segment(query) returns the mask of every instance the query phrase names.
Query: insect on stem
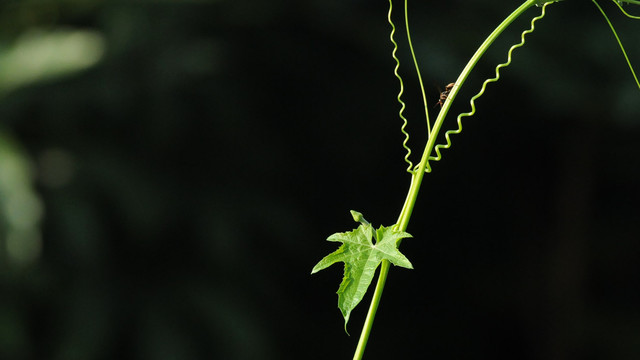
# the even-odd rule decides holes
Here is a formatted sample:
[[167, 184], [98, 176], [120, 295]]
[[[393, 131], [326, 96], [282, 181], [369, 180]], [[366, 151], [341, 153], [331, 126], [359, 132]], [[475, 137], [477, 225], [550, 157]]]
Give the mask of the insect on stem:
[[441, 92], [440, 93], [439, 99], [436, 105], [440, 105], [441, 109], [449, 94], [455, 85], [455, 83], [449, 83], [445, 88], [445, 90]]

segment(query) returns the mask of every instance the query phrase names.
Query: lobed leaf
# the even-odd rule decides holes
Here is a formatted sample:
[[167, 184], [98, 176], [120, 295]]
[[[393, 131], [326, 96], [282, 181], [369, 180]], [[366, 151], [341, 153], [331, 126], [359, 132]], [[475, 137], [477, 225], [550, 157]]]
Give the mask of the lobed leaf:
[[[383, 260], [388, 260], [394, 265], [412, 269], [412, 264], [398, 249], [398, 241], [412, 236], [408, 233], [394, 230], [393, 227], [381, 227], [374, 232], [373, 227], [358, 212], [352, 211], [352, 217], [362, 225], [350, 232], [336, 233], [328, 237], [326, 241], [339, 242], [343, 243], [336, 251], [326, 256], [313, 267], [312, 274], [324, 269], [338, 262], [344, 262], [344, 275], [338, 291], [338, 306], [341, 311], [345, 321], [345, 331], [351, 312], [363, 298], [373, 279], [376, 270]], [[375, 238], [376, 242], [371, 241]]]

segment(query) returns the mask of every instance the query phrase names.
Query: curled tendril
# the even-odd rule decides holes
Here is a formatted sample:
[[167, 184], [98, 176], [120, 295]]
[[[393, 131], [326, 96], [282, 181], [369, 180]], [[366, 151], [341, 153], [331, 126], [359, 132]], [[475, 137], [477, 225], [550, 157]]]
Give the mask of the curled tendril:
[[390, 39], [394, 46], [392, 53], [392, 58], [396, 61], [396, 65], [394, 69], [394, 74], [399, 79], [400, 87], [397, 99], [401, 106], [399, 113], [399, 117], [403, 120], [403, 124], [400, 130], [405, 137], [403, 143], [402, 142], [403, 147], [407, 152], [404, 158], [405, 161], [408, 165], [406, 171], [413, 174], [413, 163], [409, 159], [411, 151], [407, 144], [409, 140], [409, 135], [405, 128], [406, 128], [408, 122], [406, 118], [403, 114], [406, 106], [402, 99], [402, 95], [404, 91], [404, 87], [402, 77], [400, 76], [398, 71], [400, 66], [400, 62], [396, 54], [398, 49], [398, 45], [394, 39], [394, 36], [396, 29], [391, 17], [393, 7], [392, 0], [389, 0], [389, 4], [388, 21], [392, 28]]
[[487, 84], [498, 81], [500, 77], [500, 69], [509, 66], [512, 60], [512, 54], [515, 49], [522, 47], [525, 43], [525, 36], [535, 30], [535, 22], [543, 18], [546, 13], [546, 7], [553, 2], [548, 2], [543, 5], [542, 10], [540, 15], [532, 19], [530, 29], [524, 31], [521, 35], [521, 42], [511, 47], [508, 52], [507, 62], [500, 64], [496, 67], [496, 77], [488, 79], [484, 82], [480, 91], [470, 99], [471, 112], [460, 114], [457, 118], [458, 129], [450, 130], [445, 133], [446, 144], [437, 144], [434, 149], [437, 155], [438, 156], [430, 156], [427, 162], [425, 172], [430, 173], [431, 169], [429, 161], [440, 161], [442, 158], [441, 149], [446, 149], [450, 148], [452, 144], [450, 136], [456, 134], [462, 133], [462, 118], [474, 115], [476, 110], [475, 105], [475, 100], [482, 96], [484, 94]]

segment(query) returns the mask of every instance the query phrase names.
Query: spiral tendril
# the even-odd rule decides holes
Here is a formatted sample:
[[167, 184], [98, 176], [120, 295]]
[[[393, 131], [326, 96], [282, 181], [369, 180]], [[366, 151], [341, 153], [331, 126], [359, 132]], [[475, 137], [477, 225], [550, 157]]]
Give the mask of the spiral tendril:
[[404, 90], [403, 80], [398, 71], [400, 66], [400, 62], [396, 54], [398, 49], [398, 45], [394, 38], [394, 36], [396, 29], [391, 17], [393, 8], [392, 0], [389, 0], [388, 21], [392, 28], [390, 39], [394, 47], [392, 53], [392, 58], [396, 61], [396, 65], [394, 69], [394, 73], [400, 83], [400, 87], [397, 99], [401, 106], [399, 113], [399, 117], [403, 120], [403, 124], [401, 127], [401, 131], [405, 138], [402, 144], [403, 147], [407, 152], [403, 160], [408, 164], [406, 171], [412, 174], [414, 173], [413, 168], [413, 163], [409, 159], [411, 151], [407, 144], [409, 140], [409, 135], [406, 129], [408, 122], [403, 113], [407, 105], [403, 102], [402, 97]]
[[458, 128], [454, 130], [450, 130], [445, 133], [446, 144], [437, 144], [434, 149], [436, 153], [436, 156], [430, 156], [427, 161], [426, 165], [425, 172], [430, 173], [431, 171], [431, 167], [428, 161], [440, 161], [442, 158], [441, 150], [450, 148], [452, 144], [451, 139], [451, 135], [462, 133], [462, 118], [474, 115], [476, 111], [475, 100], [482, 96], [484, 94], [486, 87], [489, 83], [496, 82], [500, 79], [500, 69], [501, 69], [510, 65], [512, 60], [512, 54], [515, 49], [522, 47], [525, 43], [525, 36], [535, 30], [535, 22], [541, 19], [545, 16], [545, 12], [546, 6], [550, 4], [550, 2], [546, 2], [543, 7], [540, 15], [532, 19], [530, 29], [524, 31], [521, 35], [521, 42], [511, 47], [508, 52], [507, 62], [498, 65], [495, 71], [496, 77], [485, 80], [480, 91], [470, 99], [471, 112], [463, 113], [458, 116], [457, 119]]

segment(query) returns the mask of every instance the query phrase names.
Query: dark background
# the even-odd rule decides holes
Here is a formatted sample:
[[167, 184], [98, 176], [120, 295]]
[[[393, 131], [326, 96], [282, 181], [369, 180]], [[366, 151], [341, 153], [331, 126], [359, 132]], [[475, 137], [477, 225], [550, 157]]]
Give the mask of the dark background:
[[[343, 273], [339, 265], [311, 276], [311, 267], [338, 245], [324, 241], [330, 234], [355, 228], [348, 210], [358, 210], [376, 225], [395, 223], [408, 189], [392, 59], [386, 0], [253, 0], [109, 2], [95, 0], [78, 2], [6, 1], [0, 4], [0, 53], [16, 48], [27, 34], [89, 30], [100, 37], [103, 53], [92, 66], [15, 85], [0, 94], [0, 142], [5, 150], [0, 175], [23, 180], [3, 183], [0, 193], [0, 359], [351, 359], [370, 296], [353, 313], [346, 336], [335, 293]], [[640, 93], [606, 23], [591, 2], [571, 0], [552, 5], [498, 84], [492, 84], [477, 104], [478, 111], [424, 181], [408, 231], [415, 236], [401, 245], [415, 270], [392, 269], [365, 357], [369, 359], [640, 359], [640, 168]], [[443, 87], [454, 79], [481, 42], [520, 1], [469, 1], [413, 2], [410, 9], [412, 32], [431, 107]], [[469, 111], [468, 102], [539, 11], [534, 9], [518, 20], [493, 46], [462, 90], [451, 114]], [[426, 140], [420, 96], [402, 32], [398, 31], [413, 160], [417, 161]], [[640, 23], [623, 18], [612, 4], [604, 2], [637, 69], [640, 65]], [[32, 223], [22, 224], [9, 194], [26, 193], [21, 203]], [[11, 172], [8, 153], [18, 156], [24, 179]], [[401, 4], [396, 4], [396, 23], [402, 31]], [[1, 64], [3, 77], [16, 70]], [[444, 128], [455, 127], [451, 117]]]

